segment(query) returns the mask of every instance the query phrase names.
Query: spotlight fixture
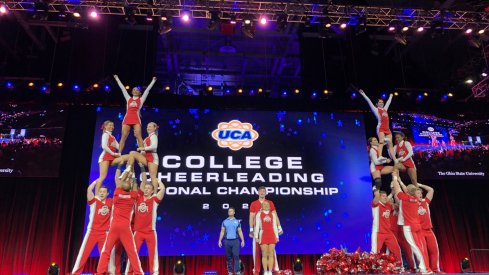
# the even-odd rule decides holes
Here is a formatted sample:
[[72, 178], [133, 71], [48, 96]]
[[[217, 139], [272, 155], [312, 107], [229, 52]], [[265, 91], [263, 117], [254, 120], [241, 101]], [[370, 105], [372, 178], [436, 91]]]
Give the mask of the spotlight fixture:
[[421, 26], [417, 28], [417, 32], [423, 32], [424, 31], [424, 27]]
[[409, 29], [409, 27], [408, 26], [404, 26], [402, 29], [403, 32], [407, 32]]
[[60, 269], [58, 265], [54, 262], [52, 262], [48, 268], [47, 274], [50, 275], [59, 275], [60, 273]]
[[1, 4], [0, 7], [0, 15], [3, 15], [7, 13], [8, 11], [7, 6], [3, 4]]
[[279, 32], [283, 32], [285, 29], [287, 25], [287, 15], [285, 13], [281, 13], [277, 15], [277, 20], [276, 18], [277, 24], [276, 31]]
[[294, 261], [293, 266], [293, 274], [296, 275], [303, 275], [303, 265], [300, 258], [298, 258]]
[[347, 27], [347, 23], [341, 23], [340, 26], [341, 29], [345, 29]]
[[478, 32], [478, 34], [482, 35], [483, 33], [484, 35], [485, 31], [484, 29], [480, 29]]
[[465, 30], [465, 34], [471, 34], [473, 31], [473, 29], [471, 28], [469, 28]]
[[242, 30], [243, 35], [244, 35], [249, 38], [254, 38], [255, 36], [256, 29], [255, 28], [254, 19], [252, 15], [248, 15], [243, 22], [241, 30]]
[[266, 25], [267, 23], [267, 18], [263, 15], [260, 19], [260, 24], [262, 25]]
[[241, 88], [239, 88], [238, 91], [239, 94], [242, 94], [243, 93], [243, 89]]
[[215, 30], [219, 24], [220, 22], [220, 16], [218, 11], [211, 11], [211, 18], [208, 24], [208, 29], [211, 30]]
[[231, 14], [230, 17], [230, 23], [234, 25], [237, 23], [237, 19], [236, 14]]
[[170, 17], [166, 14], [162, 13], [159, 18], [159, 27], [158, 31], [160, 35], [162, 35], [168, 33], [172, 30], [172, 26], [171, 17]]
[[58, 82], [57, 85], [58, 88], [62, 88], [64, 85], [62, 82]]
[[73, 17], [78, 18], [82, 17], [80, 16], [82, 15], [78, 12], [73, 12]]
[[29, 82], [28, 85], [28, 87], [32, 87], [30, 88], [34, 87], [34, 83], [33, 82]]
[[462, 273], [468, 273], [470, 268], [470, 261], [468, 257], [465, 257], [465, 258], [461, 260], [460, 265]]
[[91, 9], [90, 9], [88, 14], [89, 14], [90, 17], [94, 19], [98, 18], [99, 15], [95, 7]]
[[191, 21], [190, 20], [190, 15], [188, 11], [183, 11], [181, 17], [182, 21], [187, 22]]
[[207, 86], [207, 88], [206, 88], [208, 92], [212, 92], [213, 91], [213, 87], [211, 86]]
[[464, 81], [466, 82], [464, 83], [469, 84], [473, 84], [474, 81], [470, 78]]
[[124, 9], [125, 16], [124, 19], [126, 23], [132, 26], [136, 24], [137, 22], [135, 16], [135, 11], [133, 7], [131, 6], [125, 6]]
[[173, 275], [184, 275], [185, 273], [185, 266], [183, 262], [183, 260], [179, 259], [174, 265], [173, 271]]
[[146, 19], [147, 22], [152, 22], [153, 20], [153, 13], [151, 9], [150, 8], [147, 12]]
[[294, 93], [297, 94], [301, 93], [300, 92], [300, 90], [298, 89], [294, 89]]
[[328, 89], [324, 89], [323, 92], [324, 95], [328, 95], [330, 93]]

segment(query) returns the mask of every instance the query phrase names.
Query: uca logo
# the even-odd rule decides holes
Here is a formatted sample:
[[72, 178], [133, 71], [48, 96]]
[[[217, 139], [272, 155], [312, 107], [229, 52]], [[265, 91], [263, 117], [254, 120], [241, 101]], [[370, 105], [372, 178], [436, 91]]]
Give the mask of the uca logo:
[[243, 123], [237, 120], [233, 120], [229, 122], [223, 122], [219, 123], [217, 128], [212, 133], [212, 137], [218, 142], [218, 146], [222, 148], [228, 148], [234, 151], [240, 150], [242, 148], [249, 148], [253, 146], [253, 142], [258, 139], [259, 135], [257, 131], [253, 130], [253, 126], [249, 123]]

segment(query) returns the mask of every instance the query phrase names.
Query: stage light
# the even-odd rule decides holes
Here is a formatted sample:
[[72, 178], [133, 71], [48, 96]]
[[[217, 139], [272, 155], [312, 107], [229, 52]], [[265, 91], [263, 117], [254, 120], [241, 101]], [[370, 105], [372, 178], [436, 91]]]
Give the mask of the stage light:
[[130, 86], [126, 85], [125, 88], [127, 90], [131, 89], [130, 88]]
[[73, 17], [78, 18], [82, 17], [80, 16], [82, 15], [78, 12], [73, 12]]
[[295, 94], [299, 94], [300, 92], [300, 90], [299, 89], [295, 89], [294, 92]]
[[469, 78], [470, 79], [465, 80], [465, 83], [468, 84], [473, 84], [473, 80]]
[[98, 18], [98, 13], [96, 9], [94, 8], [89, 11], [89, 16], [94, 19]]
[[453, 97], [455, 95], [453, 93], [449, 92], [448, 95], [448, 97]]
[[393, 32], [397, 29], [393, 26], [389, 26], [388, 30], [391, 32]]
[[72, 87], [73, 91], [80, 91], [80, 86], [78, 84], [74, 84]]
[[243, 23], [241, 30], [242, 30], [243, 35], [249, 38], [254, 38], [255, 36], [255, 27], [252, 19], [246, 19]]
[[6, 82], [5, 84], [6, 88], [11, 89], [15, 88], [14, 87], [12, 83], [13, 82]]
[[263, 91], [263, 89], [262, 88], [258, 88], [258, 93], [262, 93]]
[[423, 32], [424, 31], [424, 27], [418, 27], [417, 30], [417, 32]]
[[109, 85], [105, 85], [104, 87], [104, 91], [109, 92], [110, 90], [110, 86]]
[[402, 29], [403, 32], [407, 32], [409, 29], [410, 28], [406, 26], [405, 25]]
[[316, 92], [312, 92], [311, 97], [313, 99], [317, 98], [317, 93]]
[[153, 20], [153, 14], [151, 9], [149, 10], [148, 11], [146, 17], [146, 21], [148, 22], [152, 22]]
[[324, 95], [328, 95], [329, 94], [329, 90], [325, 89], [324, 88], [323, 93]]
[[95, 83], [91, 86], [96, 89], [99, 88], [99, 84], [97, 83]]
[[6, 14], [8, 10], [6, 5], [2, 4], [1, 6], [0, 4], [0, 13], [1, 15]]
[[183, 12], [181, 18], [184, 22], [188, 22], [190, 21], [190, 17], [189, 12]]
[[50, 275], [59, 275], [60, 271], [60, 269], [58, 265], [54, 262], [52, 262], [48, 268], [48, 270], [47, 274]]
[[43, 85], [41, 88], [41, 91], [47, 94], [49, 93], [49, 87], [47, 85]]
[[293, 266], [293, 274], [296, 275], [302, 275], [303, 273], [303, 266], [300, 258], [298, 258], [294, 261]]
[[60, 88], [64, 86], [65, 85], [61, 82], [58, 82], [57, 85], [58, 88]]
[[28, 87], [34, 87], [34, 83], [33, 82], [29, 82], [28, 85]]
[[162, 14], [160, 17], [159, 24], [159, 29], [158, 31], [160, 35], [165, 34], [171, 31], [172, 30], [172, 26], [171, 17], [167, 16], [166, 14]]
[[135, 11], [133, 7], [131, 6], [125, 6], [124, 9], [125, 16], [124, 19], [127, 24], [132, 26], [136, 24], [137, 22], [135, 16]]
[[351, 95], [351, 99], [356, 99], [357, 95], [357, 93], [356, 92], [352, 92]]
[[243, 89], [241, 88], [239, 88], [238, 91], [239, 94], [242, 94], [243, 93]]
[[265, 25], [267, 24], [267, 18], [263, 16], [262, 16], [260, 20], [260, 24]]
[[465, 30], [465, 34], [470, 34], [474, 31], [473, 30], [472, 28], [467, 28], [469, 29]]
[[484, 72], [480, 75], [483, 77], [487, 77], [489, 75], [485, 72]]
[[230, 17], [230, 23], [234, 25], [235, 24], [237, 23], [236, 14], [231, 14]]
[[470, 268], [470, 261], [468, 257], [465, 257], [465, 258], [461, 260], [460, 265], [462, 273], [468, 273], [468, 272]]
[[208, 25], [208, 29], [211, 30], [215, 30], [219, 24], [220, 20], [219, 12], [217, 11], [211, 11], [211, 18]]
[[283, 91], [281, 94], [281, 96], [285, 98], [285, 96], [286, 98], [288, 94], [287, 91]]
[[484, 29], [480, 29], [478, 32], [479, 35], [480, 33], [480, 35], [485, 33], [485, 30]]
[[399, 96], [399, 93], [398, 92], [394, 92], [394, 96]]
[[341, 29], [345, 29], [347, 26], [347, 24], [345, 23], [341, 23], [340, 27]]
[[171, 89], [172, 88], [168, 85], [166, 85], [164, 89], [167, 91], [170, 91]]
[[208, 92], [212, 92], [213, 91], [213, 87], [211, 86], [207, 86], [207, 90]]
[[386, 93], [382, 93], [381, 96], [382, 99], [386, 99], [387, 98], [387, 94]]
[[427, 97], [429, 95], [427, 94], [429, 93], [425, 92], [424, 91], [423, 96]]
[[281, 32], [286, 29], [287, 23], [287, 15], [285, 13], [281, 13], [277, 15], [277, 20], [276, 18], [277, 23], [276, 30], [277, 32]]
[[179, 259], [175, 264], [173, 270], [173, 274], [176, 275], [184, 275], [185, 273], [185, 266], [182, 260]]
[[416, 99], [417, 101], [421, 101], [423, 99], [423, 95], [421, 94], [419, 94]]

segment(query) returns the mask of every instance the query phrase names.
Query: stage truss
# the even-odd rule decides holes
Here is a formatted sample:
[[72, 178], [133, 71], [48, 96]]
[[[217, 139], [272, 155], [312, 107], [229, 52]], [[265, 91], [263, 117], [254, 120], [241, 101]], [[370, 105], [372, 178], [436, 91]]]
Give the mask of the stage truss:
[[194, 18], [211, 18], [211, 10], [219, 13], [221, 19], [228, 19], [235, 15], [238, 20], [252, 16], [257, 19], [261, 16], [266, 16], [269, 21], [276, 21], [286, 17], [288, 22], [298, 23], [317, 22], [324, 22], [320, 19], [327, 19], [330, 24], [339, 24], [353, 17], [357, 17], [368, 26], [377, 27], [383, 27], [398, 23], [404, 24], [414, 28], [421, 27], [428, 28], [436, 26], [445, 29], [464, 29], [471, 28], [489, 30], [489, 14], [481, 12], [454, 10], [449, 11], [417, 9], [399, 9], [383, 7], [365, 6], [352, 6], [325, 4], [313, 4], [303, 1], [286, 2], [260, 1], [211, 0], [203, 1], [199, 0], [193, 1], [173, 0], [155, 1], [151, 0], [143, 1], [132, 0], [126, 1], [62, 1], [58, 0], [48, 1], [4, 1], [10, 11], [39, 11], [40, 2], [51, 13], [62, 12], [71, 13], [76, 11], [81, 13], [95, 8], [100, 14], [113, 15], [126, 15], [129, 7], [134, 16], [162, 15], [174, 17], [179, 17], [186, 11]]

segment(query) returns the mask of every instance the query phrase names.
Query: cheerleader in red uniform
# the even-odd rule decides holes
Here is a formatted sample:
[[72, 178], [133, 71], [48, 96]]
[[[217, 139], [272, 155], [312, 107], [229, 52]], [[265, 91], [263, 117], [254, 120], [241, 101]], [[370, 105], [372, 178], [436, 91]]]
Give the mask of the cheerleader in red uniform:
[[158, 183], [157, 177], [158, 163], [158, 157], [157, 153], [158, 141], [157, 132], [158, 126], [155, 122], [150, 122], [147, 126], [148, 137], [145, 138], [143, 142], [143, 146], [137, 148], [137, 152], [132, 150], [129, 155], [130, 155], [126, 168], [126, 171], [130, 169], [136, 159], [140, 164], [148, 167], [148, 170], [151, 178], [152, 184], [157, 191]]
[[132, 127], [134, 130], [134, 134], [137, 140], [139, 146], [141, 147], [143, 143], [141, 126], [140, 111], [148, 95], [150, 90], [156, 82], [156, 77], [154, 77], [141, 96], [141, 89], [135, 86], [132, 90], [132, 98], [128, 93], [124, 86], [116, 74], [114, 77], [122, 92], [127, 102], [127, 106], [126, 107], [127, 111], [124, 117], [122, 125], [122, 130], [120, 144], [120, 152], [123, 152], [126, 140]]
[[395, 137], [396, 141], [396, 145], [394, 146], [394, 150], [397, 155], [397, 160], [396, 169], [402, 172], [407, 172], [412, 184], [416, 186], [418, 185], [417, 180], [417, 172], [416, 167], [412, 158], [413, 152], [412, 146], [409, 141], [406, 141], [405, 134], [401, 132], [396, 132]]
[[262, 257], [262, 263], [264, 271], [264, 275], [272, 275], [272, 271], [274, 264], [275, 246], [279, 239], [279, 235], [278, 220], [277, 216], [275, 212], [270, 211], [270, 204], [265, 200], [262, 204], [262, 210], [256, 214], [256, 219], [255, 226], [254, 230], [255, 238], [260, 245], [261, 249]]
[[376, 137], [370, 137], [368, 140], [369, 147], [370, 169], [371, 175], [374, 180], [375, 184], [377, 190], [381, 190], [382, 184], [381, 175], [391, 174], [395, 172], [393, 166], [384, 166], [384, 164], [389, 163], [391, 160], [381, 156], [378, 149], [379, 143]]
[[114, 129], [114, 123], [108, 120], [103, 123], [101, 128], [103, 131], [102, 137], [101, 146], [103, 150], [99, 157], [98, 164], [99, 162], [99, 177], [96, 181], [96, 191], [97, 193], [105, 178], [106, 178], [109, 166], [113, 166], [125, 162], [129, 159], [129, 155], [122, 155], [118, 152], [119, 145], [112, 133]]
[[375, 107], [364, 91], [360, 89], [359, 92], [364, 98], [367, 102], [378, 121], [377, 128], [377, 132], [379, 144], [378, 148], [379, 152], [379, 155], [382, 155], [384, 143], [388, 143], [388, 151], [391, 158], [393, 158], [395, 163], [397, 163], [394, 152], [392, 142], [392, 133], [389, 127], [389, 117], [387, 112], [392, 100], [393, 95], [391, 93], [385, 105], [383, 99], [378, 99]]

